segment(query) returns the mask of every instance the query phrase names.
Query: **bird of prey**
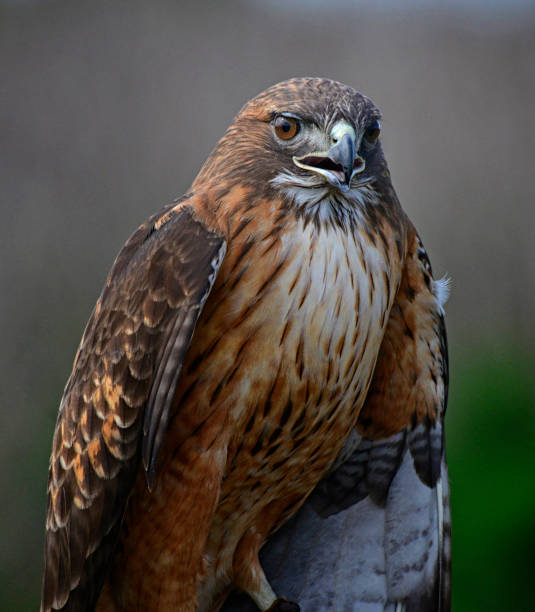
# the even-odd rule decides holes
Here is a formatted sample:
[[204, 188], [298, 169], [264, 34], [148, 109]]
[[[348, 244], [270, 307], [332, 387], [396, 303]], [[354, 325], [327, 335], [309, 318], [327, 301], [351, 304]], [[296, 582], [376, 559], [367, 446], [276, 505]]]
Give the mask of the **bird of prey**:
[[[449, 609], [450, 530], [443, 424], [449, 378], [443, 310], [447, 285], [433, 279], [428, 256], [394, 191], [380, 141], [380, 112], [368, 98], [338, 81], [298, 77], [273, 86], [245, 104], [208, 158], [187, 194], [153, 216], [134, 233], [117, 256], [85, 330], [59, 408], [49, 467], [42, 610], [63, 610], [207, 612], [241, 607], [225, 600], [234, 589], [246, 594], [259, 610], [445, 610]], [[330, 578], [330, 563], [345, 568], [346, 582]], [[269, 540], [266, 558], [267, 575], [259, 560], [260, 550]], [[328, 541], [339, 543], [335, 560]]]

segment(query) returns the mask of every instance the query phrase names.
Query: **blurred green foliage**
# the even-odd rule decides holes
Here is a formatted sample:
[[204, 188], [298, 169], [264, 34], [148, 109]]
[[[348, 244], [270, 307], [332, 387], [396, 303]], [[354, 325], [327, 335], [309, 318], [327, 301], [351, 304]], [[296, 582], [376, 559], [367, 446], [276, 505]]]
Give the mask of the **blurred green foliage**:
[[453, 543], [453, 610], [457, 612], [476, 611], [533, 610], [533, 560], [535, 548], [535, 483], [533, 472], [535, 465], [535, 356], [512, 349], [471, 350], [452, 358], [452, 380], [448, 420], [448, 458], [452, 496]]

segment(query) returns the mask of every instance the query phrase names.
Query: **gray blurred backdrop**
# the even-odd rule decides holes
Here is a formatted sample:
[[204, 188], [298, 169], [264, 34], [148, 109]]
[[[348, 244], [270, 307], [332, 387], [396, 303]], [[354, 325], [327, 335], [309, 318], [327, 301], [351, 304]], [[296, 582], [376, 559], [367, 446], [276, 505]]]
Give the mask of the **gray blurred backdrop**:
[[531, 609], [535, 502], [533, 478], [535, 427], [534, 395], [535, 221], [535, 7], [533, 2], [444, 2], [274, 1], [181, 2], [169, 1], [0, 1], [0, 381], [0, 610], [36, 610], [39, 596], [48, 455], [58, 405], [83, 328], [117, 252], [132, 231], [153, 211], [186, 191], [202, 163], [242, 104], [272, 83], [294, 76], [325, 76], [345, 82], [371, 97], [383, 111], [383, 143], [400, 199], [419, 230], [433, 262], [435, 274], [452, 276], [452, 296], [447, 307], [452, 366], [452, 390], [448, 420], [448, 445], [454, 505], [454, 601], [456, 610]]

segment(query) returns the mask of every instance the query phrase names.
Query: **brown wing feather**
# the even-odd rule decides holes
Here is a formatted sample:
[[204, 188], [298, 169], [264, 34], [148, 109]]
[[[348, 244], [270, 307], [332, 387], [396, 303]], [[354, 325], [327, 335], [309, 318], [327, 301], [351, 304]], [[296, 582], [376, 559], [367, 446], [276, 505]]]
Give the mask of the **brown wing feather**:
[[443, 453], [443, 422], [447, 401], [448, 379], [448, 353], [444, 318], [436, 283], [433, 279], [430, 263], [426, 251], [415, 232], [408, 254], [403, 277], [390, 317], [369, 392], [358, 422], [358, 431], [366, 438], [372, 440], [383, 439], [406, 430], [408, 443], [419, 478], [429, 486], [434, 486], [440, 474], [440, 466]]
[[49, 471], [42, 609], [91, 610], [96, 603], [114, 547], [127, 499], [139, 462], [141, 447], [148, 478], [152, 481], [157, 454], [166, 429], [170, 406], [183, 360], [199, 314], [211, 288], [225, 250], [225, 239], [194, 218], [189, 201], [165, 209], [138, 229], [119, 254], [86, 328], [61, 403], [55, 431]]

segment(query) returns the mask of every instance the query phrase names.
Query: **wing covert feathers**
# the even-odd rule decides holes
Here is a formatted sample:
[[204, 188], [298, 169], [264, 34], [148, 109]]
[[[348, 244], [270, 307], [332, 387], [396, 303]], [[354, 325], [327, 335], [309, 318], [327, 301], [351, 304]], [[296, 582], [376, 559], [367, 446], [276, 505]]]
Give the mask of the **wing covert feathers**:
[[367, 398], [359, 417], [358, 432], [369, 441], [388, 438], [399, 432], [406, 431], [408, 444], [418, 476], [429, 486], [434, 486], [440, 474], [444, 443], [443, 421], [446, 408], [449, 377], [447, 343], [442, 304], [435, 290], [437, 283], [433, 281], [431, 268], [427, 254], [418, 236], [415, 232], [408, 254], [401, 284], [391, 311]]
[[168, 207], [141, 226], [128, 241], [116, 260], [84, 333], [60, 406], [54, 437], [49, 471], [42, 609], [89, 610], [94, 608], [113, 551], [127, 500], [139, 463], [141, 450], [149, 484], [153, 481], [156, 458], [164, 435], [181, 366], [202, 307], [210, 291], [225, 251], [225, 240], [195, 218], [192, 208], [187, 201]]
[[189, 215], [188, 232], [190, 239], [175, 250], [163, 230], [161, 238], [162, 247], [158, 257], [151, 265], [154, 290], [158, 291], [161, 285], [162, 277], [174, 293], [171, 305], [177, 309], [176, 315], [164, 340], [155, 374], [155, 380], [150, 393], [145, 411], [143, 449], [143, 460], [150, 486], [153, 482], [156, 456], [165, 432], [182, 364], [194, 330], [195, 324], [212, 287], [226, 250], [226, 244], [218, 234], [207, 231], [204, 225], [194, 220]]

